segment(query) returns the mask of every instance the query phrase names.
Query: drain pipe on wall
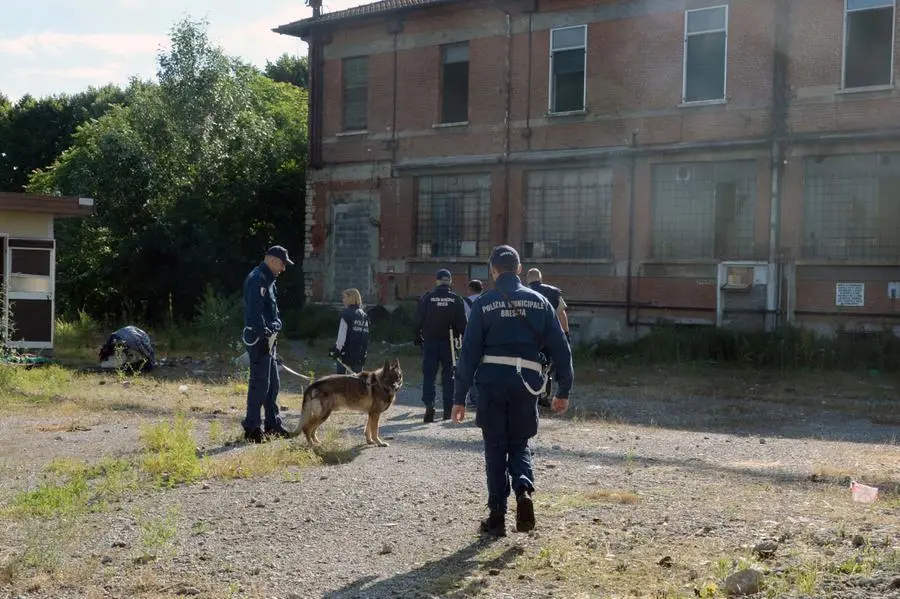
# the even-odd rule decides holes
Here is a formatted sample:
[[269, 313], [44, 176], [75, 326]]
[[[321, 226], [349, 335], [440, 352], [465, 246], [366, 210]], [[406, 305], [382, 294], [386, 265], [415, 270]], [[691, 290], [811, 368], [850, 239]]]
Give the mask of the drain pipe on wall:
[[510, 172], [509, 159], [511, 148], [511, 63], [512, 59], [511, 54], [511, 38], [512, 32], [511, 15], [509, 11], [505, 9], [501, 9], [505, 13], [506, 29], [505, 85], [505, 130], [504, 153], [503, 159], [504, 167], [505, 209], [506, 212], [504, 236], [504, 240], [508, 240], [509, 235], [510, 207]]
[[[632, 323], [631, 315], [632, 299], [632, 280], [635, 214], [636, 152], [632, 151], [630, 156], [629, 195], [628, 245], [627, 258], [626, 289], [626, 326], [631, 327], [638, 323]], [[636, 149], [638, 131], [633, 131], [631, 138], [631, 144], [632, 150]], [[637, 334], [637, 330], [635, 326], [635, 335]]]

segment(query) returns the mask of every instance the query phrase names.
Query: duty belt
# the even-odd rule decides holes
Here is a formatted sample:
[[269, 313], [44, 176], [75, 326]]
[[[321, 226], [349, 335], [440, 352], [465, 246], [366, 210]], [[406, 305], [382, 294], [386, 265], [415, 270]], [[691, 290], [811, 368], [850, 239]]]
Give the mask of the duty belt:
[[[512, 366], [516, 368], [516, 371], [529, 393], [535, 396], [539, 396], [544, 393], [549, 379], [544, 371], [544, 366], [537, 362], [523, 359], [519, 357], [499, 356], [489, 356], [487, 355], [482, 358], [482, 364], [494, 364]], [[531, 387], [522, 375], [522, 369], [531, 370], [541, 375], [542, 379], [542, 385], [536, 390]]]

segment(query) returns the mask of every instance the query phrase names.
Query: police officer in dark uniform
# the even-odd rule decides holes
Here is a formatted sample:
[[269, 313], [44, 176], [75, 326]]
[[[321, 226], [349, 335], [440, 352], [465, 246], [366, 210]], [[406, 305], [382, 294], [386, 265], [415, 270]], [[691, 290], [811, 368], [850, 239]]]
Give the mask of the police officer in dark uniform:
[[[345, 309], [341, 312], [338, 335], [335, 344], [329, 352], [330, 357], [338, 359], [351, 369], [353, 374], [357, 374], [363, 370], [366, 358], [369, 335], [369, 319], [362, 307], [362, 298], [358, 289], [353, 288], [345, 290], [342, 294], [342, 299]], [[337, 374], [345, 374], [346, 370], [342, 364], [338, 362], [336, 370]]]
[[551, 403], [554, 412], [564, 413], [568, 408], [568, 395], [573, 382], [571, 351], [553, 307], [542, 295], [522, 285], [518, 276], [521, 271], [519, 255], [512, 247], [504, 245], [494, 248], [489, 263], [495, 286], [474, 302], [465, 334], [455, 377], [453, 421], [460, 422], [464, 419], [466, 394], [474, 379], [478, 395], [477, 425], [481, 428], [484, 442], [488, 495], [489, 516], [481, 522], [481, 532], [499, 536], [506, 536], [505, 515], [511, 487], [516, 497], [516, 529], [521, 532], [532, 530], [535, 525], [533, 502], [534, 478], [529, 440], [538, 432], [537, 396], [545, 383], [539, 356], [543, 349], [557, 364], [557, 392]]
[[283, 428], [276, 402], [280, 386], [276, 357], [275, 339], [282, 326], [278, 308], [275, 280], [288, 265], [293, 265], [285, 248], [276, 245], [267, 250], [264, 260], [249, 273], [244, 282], [244, 327], [242, 339], [248, 354], [250, 365], [246, 415], [242, 423], [246, 440], [257, 443], [262, 442], [264, 437], [260, 419], [260, 408], [265, 410], [265, 434], [280, 437], [289, 437], [291, 433]]
[[451, 273], [444, 268], [436, 273], [436, 288], [422, 296], [417, 307], [413, 325], [415, 333], [415, 345], [423, 345], [423, 391], [422, 400], [426, 408], [424, 423], [433, 422], [435, 413], [436, 379], [438, 364], [442, 366], [443, 420], [450, 420], [453, 403], [453, 367], [450, 343], [463, 334], [466, 327], [466, 317], [463, 299], [450, 288], [452, 281]]
[[[557, 287], [543, 283], [541, 271], [536, 268], [532, 268], [527, 271], [526, 280], [530, 288], [540, 293], [548, 299], [556, 312], [567, 340], [570, 340], [569, 325], [566, 310], [568, 306], [562, 296], [562, 291]], [[550, 397], [546, 394], [539, 397], [539, 405], [546, 407], [550, 407]], [[549, 366], [549, 373], [551, 377], [555, 370], [552, 360]]]

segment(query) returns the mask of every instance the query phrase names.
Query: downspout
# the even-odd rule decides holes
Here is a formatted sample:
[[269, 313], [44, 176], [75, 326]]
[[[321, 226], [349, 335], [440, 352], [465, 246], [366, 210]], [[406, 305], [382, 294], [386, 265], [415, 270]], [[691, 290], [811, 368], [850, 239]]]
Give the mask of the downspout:
[[310, 85], [309, 107], [309, 156], [310, 166], [317, 171], [323, 167], [322, 146], [323, 94], [324, 83], [323, 78], [323, 44], [321, 40], [321, 32], [313, 30], [309, 39]]
[[526, 114], [524, 134], [526, 138], [526, 145], [527, 151], [531, 151], [532, 145], [531, 141], [532, 135], [530, 124], [532, 85], [532, 57], [533, 51], [532, 47], [533, 43], [533, 12], [528, 12], [528, 30], [527, 47], [528, 56], [527, 61]]
[[[632, 296], [632, 280], [635, 214], [635, 192], [636, 170], [636, 152], [632, 152], [630, 158], [629, 193], [628, 247], [627, 256], [626, 291], [626, 326], [630, 327], [635, 326], [631, 318]], [[632, 134], [631, 144], [632, 148], [636, 148], [637, 142], [637, 133], [635, 130]]]
[[506, 92], [505, 120], [504, 124], [505, 128], [504, 155], [503, 161], [504, 165], [505, 209], [506, 210], [505, 227], [503, 238], [504, 242], [508, 242], [509, 229], [510, 203], [510, 172], [509, 159], [511, 147], [511, 47], [512, 24], [511, 21], [511, 15], [508, 11], [504, 10], [506, 23], [506, 47], [505, 70], [505, 94]]
[[784, 174], [786, 157], [788, 91], [787, 74], [787, 67], [789, 48], [790, 16], [789, 0], [776, 0], [775, 9], [775, 32], [773, 62], [772, 123], [771, 146], [771, 187], [769, 233], [769, 285], [767, 291], [767, 306], [766, 331], [772, 331], [783, 322], [782, 305], [782, 279], [785, 265], [781, 264], [781, 218]]
[[392, 110], [391, 141], [392, 154], [391, 155], [392, 167], [396, 164], [397, 156], [397, 119], [398, 97], [398, 39], [399, 33], [402, 29], [402, 25], [398, 21], [396, 24], [392, 23], [389, 27], [393, 36], [393, 55]]

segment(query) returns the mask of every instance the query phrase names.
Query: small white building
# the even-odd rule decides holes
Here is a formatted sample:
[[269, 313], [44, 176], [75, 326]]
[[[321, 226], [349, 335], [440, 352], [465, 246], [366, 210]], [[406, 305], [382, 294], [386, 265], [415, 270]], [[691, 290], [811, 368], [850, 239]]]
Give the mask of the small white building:
[[[53, 350], [55, 318], [55, 253], [54, 220], [58, 218], [92, 215], [95, 201], [87, 198], [49, 196], [21, 193], [0, 192], [0, 299], [0, 315], [9, 314], [12, 325], [9, 335], [9, 346], [24, 349]], [[7, 327], [7, 319], [2, 319], [0, 326]], [[5, 329], [0, 336], [7, 337]]]

